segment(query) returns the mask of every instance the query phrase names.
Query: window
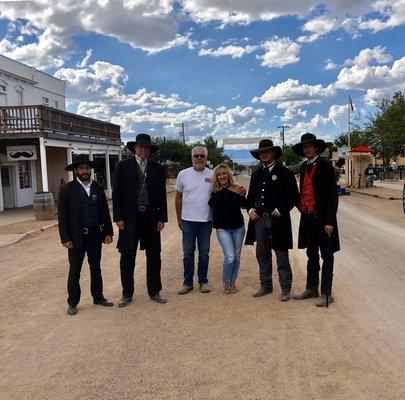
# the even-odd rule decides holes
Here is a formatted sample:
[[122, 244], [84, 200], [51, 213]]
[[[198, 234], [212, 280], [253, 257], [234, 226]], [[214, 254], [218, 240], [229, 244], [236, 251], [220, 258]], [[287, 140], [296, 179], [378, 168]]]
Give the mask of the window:
[[24, 102], [24, 98], [23, 94], [24, 90], [23, 87], [19, 86], [18, 86], [14, 89], [16, 90], [17, 100], [17, 104], [18, 106], [22, 106]]
[[58, 109], [58, 102], [56, 99], [54, 102], [54, 108], [57, 109]]
[[48, 106], [49, 106], [49, 98], [45, 97], [42, 98], [43, 104], [43, 105]]
[[26, 161], [20, 161], [18, 162], [19, 166], [19, 175], [20, 189], [32, 188], [31, 187], [30, 164], [30, 162], [25, 160]]
[[8, 85], [6, 81], [2, 80], [0, 80], [0, 94], [6, 94], [7, 92], [7, 87]]

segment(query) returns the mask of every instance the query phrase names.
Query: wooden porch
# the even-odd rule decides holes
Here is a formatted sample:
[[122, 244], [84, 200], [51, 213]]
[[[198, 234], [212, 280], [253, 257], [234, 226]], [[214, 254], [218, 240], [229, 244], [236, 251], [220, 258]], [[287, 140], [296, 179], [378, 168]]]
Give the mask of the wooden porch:
[[82, 116], [41, 105], [29, 105], [25, 106], [18, 106], [0, 107], [0, 138], [56, 137], [68, 140], [83, 140], [119, 143], [121, 141], [120, 132], [120, 126], [106, 122]]

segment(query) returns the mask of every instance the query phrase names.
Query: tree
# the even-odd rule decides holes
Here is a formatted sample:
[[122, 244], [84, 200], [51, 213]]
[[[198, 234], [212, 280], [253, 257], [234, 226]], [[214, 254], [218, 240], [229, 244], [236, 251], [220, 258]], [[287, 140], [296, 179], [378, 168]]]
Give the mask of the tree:
[[405, 98], [403, 92], [396, 92], [392, 98], [386, 97], [382, 99], [376, 100], [376, 105], [379, 111], [375, 115], [370, 117], [368, 122], [365, 127], [367, 134], [370, 139], [370, 143], [380, 154], [383, 159], [384, 164], [388, 165], [392, 157], [394, 157], [400, 154], [405, 144]]
[[159, 146], [159, 151], [152, 158], [162, 164], [163, 164], [167, 161], [170, 161], [179, 164], [181, 168], [185, 168], [191, 165], [191, 147], [179, 140], [171, 139], [165, 140], [161, 138], [153, 138], [153, 143]]
[[288, 145], [285, 145], [284, 148], [283, 157], [284, 155], [284, 160], [287, 166], [291, 166], [295, 165], [300, 164], [303, 158], [295, 153], [294, 152], [292, 149], [292, 146]]
[[224, 154], [224, 148], [222, 147], [218, 147], [218, 142], [211, 136], [207, 136], [201, 145], [205, 146], [207, 148], [208, 152], [208, 159], [214, 167], [222, 163], [230, 164], [234, 163], [233, 162], [229, 157]]

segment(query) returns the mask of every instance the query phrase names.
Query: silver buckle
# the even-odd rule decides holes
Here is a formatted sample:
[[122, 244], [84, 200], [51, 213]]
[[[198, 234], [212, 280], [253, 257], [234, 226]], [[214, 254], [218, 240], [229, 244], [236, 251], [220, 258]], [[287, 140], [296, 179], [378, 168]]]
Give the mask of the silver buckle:
[[86, 235], [88, 234], [89, 230], [88, 228], [83, 228], [83, 234]]
[[100, 231], [101, 233], [104, 229], [104, 224], [102, 224], [99, 226]]
[[269, 213], [263, 213], [263, 218], [270, 218], [270, 217]]

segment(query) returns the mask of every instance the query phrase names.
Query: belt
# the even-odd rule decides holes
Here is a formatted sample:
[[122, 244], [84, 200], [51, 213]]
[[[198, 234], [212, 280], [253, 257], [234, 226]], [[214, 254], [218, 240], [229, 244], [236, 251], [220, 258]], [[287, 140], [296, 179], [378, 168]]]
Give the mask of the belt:
[[148, 210], [148, 205], [138, 205], [136, 211], [139, 212], [147, 212]]
[[303, 214], [314, 215], [316, 215], [316, 212], [311, 210], [306, 209], [300, 212]]
[[82, 233], [85, 235], [92, 234], [97, 234], [103, 231], [104, 229], [104, 224], [100, 224], [102, 225], [91, 227], [85, 227], [82, 229]]

